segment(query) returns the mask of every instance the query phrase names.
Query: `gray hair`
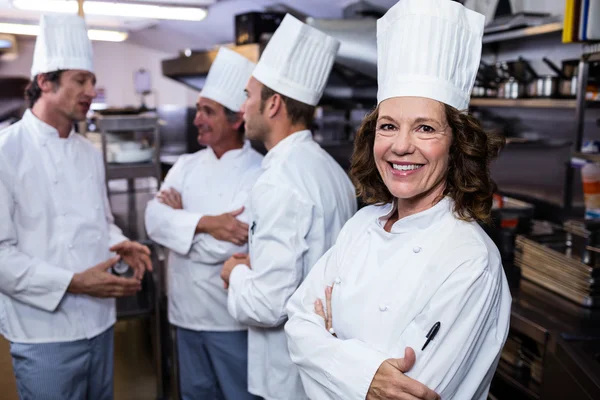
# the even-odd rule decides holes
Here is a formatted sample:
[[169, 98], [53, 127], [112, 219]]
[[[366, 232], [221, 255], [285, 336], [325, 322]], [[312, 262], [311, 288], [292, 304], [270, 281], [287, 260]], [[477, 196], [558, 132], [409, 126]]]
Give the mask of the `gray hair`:
[[[238, 122], [240, 118], [242, 118], [240, 112], [237, 112], [230, 109], [224, 106], [223, 107], [226, 118], [229, 123], [234, 123]], [[244, 135], [245, 131], [244, 127], [244, 123], [242, 123], [239, 128], [237, 132], [241, 135]]]

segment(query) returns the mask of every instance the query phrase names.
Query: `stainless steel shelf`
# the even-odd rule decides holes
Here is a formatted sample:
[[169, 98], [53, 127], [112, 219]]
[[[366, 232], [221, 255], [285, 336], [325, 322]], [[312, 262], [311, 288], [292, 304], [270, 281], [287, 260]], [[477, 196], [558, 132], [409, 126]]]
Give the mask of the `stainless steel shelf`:
[[576, 105], [576, 100], [572, 99], [512, 99], [490, 98], [472, 98], [470, 102], [470, 106], [481, 107], [497, 107], [542, 108], [561, 108], [574, 109]]
[[535, 36], [559, 32], [562, 32], [563, 28], [563, 22], [554, 22], [538, 26], [519, 29], [484, 35], [482, 40], [483, 44], [493, 43]]
[[143, 177], [156, 177], [158, 172], [157, 165], [154, 163], [144, 163], [140, 164], [107, 164], [106, 169], [106, 178], [110, 180], [113, 179], [131, 179]]
[[157, 115], [120, 115], [116, 116], [97, 116], [97, 122], [101, 130], [109, 131], [113, 133], [121, 131], [149, 130], [153, 130], [156, 126], [158, 119]]

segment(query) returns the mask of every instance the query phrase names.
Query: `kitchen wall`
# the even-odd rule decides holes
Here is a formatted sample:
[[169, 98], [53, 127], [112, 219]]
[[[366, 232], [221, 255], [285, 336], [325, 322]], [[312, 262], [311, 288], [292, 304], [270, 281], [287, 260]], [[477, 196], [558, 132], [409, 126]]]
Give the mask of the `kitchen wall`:
[[[104, 42], [93, 42], [95, 71], [97, 78], [97, 88], [104, 89], [106, 103], [113, 107], [132, 106], [136, 107], [140, 105], [140, 98], [135, 92], [133, 80], [134, 72], [142, 67], [150, 72], [152, 80], [153, 94], [147, 97], [146, 102], [147, 106], [162, 105], [193, 105], [196, 100], [198, 93], [177, 82], [162, 76], [161, 67], [161, 59], [176, 57], [176, 54], [171, 54], [125, 42], [120, 43]], [[19, 55], [14, 61], [0, 61], [0, 76], [29, 76], [33, 56], [34, 40], [30, 38], [19, 40]]]

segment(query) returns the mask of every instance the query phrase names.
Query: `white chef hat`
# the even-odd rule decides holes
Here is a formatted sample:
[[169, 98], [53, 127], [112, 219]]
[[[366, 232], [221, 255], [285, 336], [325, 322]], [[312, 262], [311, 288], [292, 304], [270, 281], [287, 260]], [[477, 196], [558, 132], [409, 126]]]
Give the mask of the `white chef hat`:
[[91, 43], [88, 37], [85, 21], [77, 15], [41, 15], [39, 33], [36, 41], [31, 72], [32, 77], [40, 73], [52, 72], [57, 70], [76, 69], [93, 72], [93, 56]]
[[481, 58], [484, 16], [468, 9], [456, 2], [448, 0], [399, 0], [377, 23], [378, 69], [378, 103], [393, 97], [415, 96], [433, 99], [462, 110], [468, 107], [469, 99]]
[[283, 95], [306, 104], [313, 106], [317, 105], [322, 95], [340, 45], [339, 41], [287, 14], [271, 38], [261, 56], [253, 75], [259, 81], [271, 89]]
[[207, 98], [217, 102], [229, 109], [233, 111], [240, 111], [242, 105], [246, 98], [244, 90], [247, 83], [251, 76], [256, 64], [234, 51], [221, 46], [212, 64], [207, 76], [205, 84], [200, 94], [201, 97]]

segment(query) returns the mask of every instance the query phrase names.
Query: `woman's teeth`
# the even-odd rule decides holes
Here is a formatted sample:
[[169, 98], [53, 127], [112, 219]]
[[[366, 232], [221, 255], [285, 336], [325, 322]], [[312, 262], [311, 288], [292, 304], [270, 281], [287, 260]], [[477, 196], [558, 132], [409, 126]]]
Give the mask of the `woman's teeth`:
[[415, 170], [420, 168], [424, 165], [418, 164], [402, 165], [396, 164], [392, 164], [392, 167], [397, 170], [402, 171], [406, 171]]

